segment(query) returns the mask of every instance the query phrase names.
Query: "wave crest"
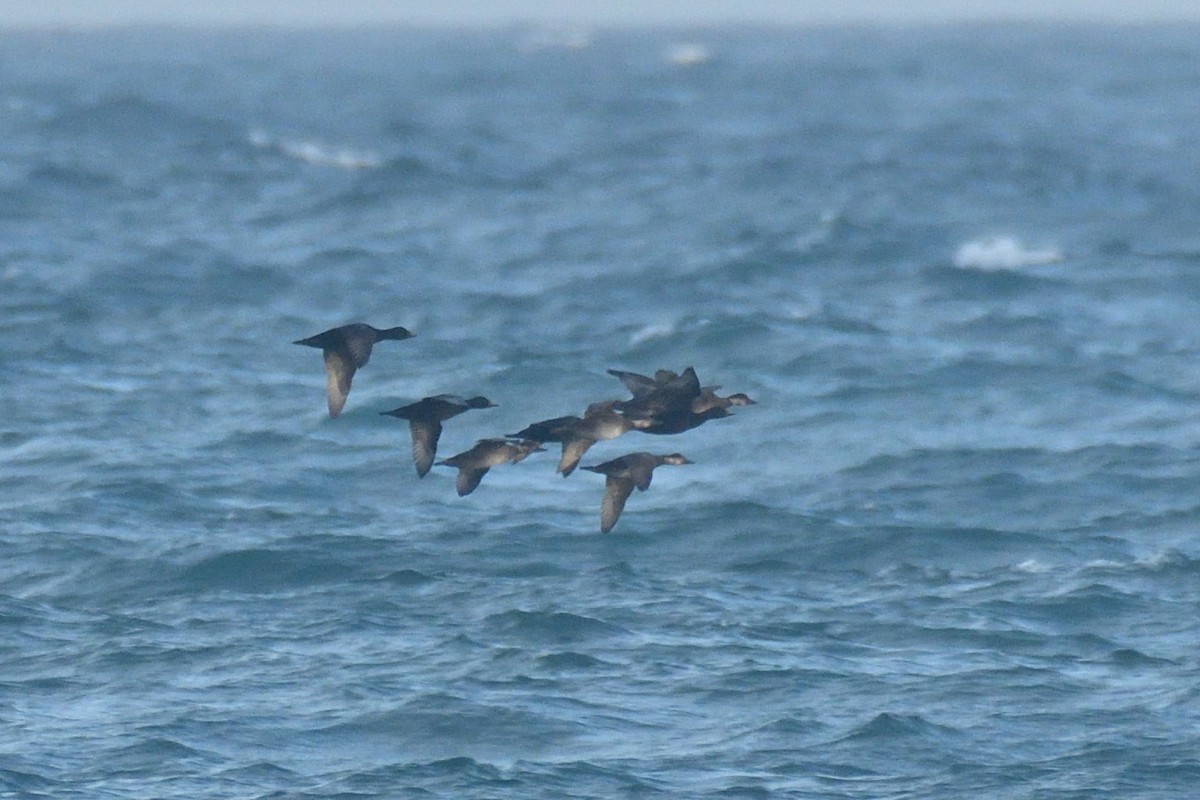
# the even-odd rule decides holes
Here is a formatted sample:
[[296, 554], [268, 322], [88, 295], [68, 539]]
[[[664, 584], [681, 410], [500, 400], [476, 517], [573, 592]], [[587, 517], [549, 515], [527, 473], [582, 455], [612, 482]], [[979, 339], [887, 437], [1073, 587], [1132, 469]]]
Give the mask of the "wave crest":
[[332, 145], [315, 140], [276, 138], [261, 130], [251, 130], [249, 135], [250, 143], [257, 148], [276, 152], [284, 156], [315, 166], [332, 167], [349, 171], [378, 168], [384, 163], [382, 158], [374, 152]]
[[1030, 266], [1036, 266], [1059, 262], [1065, 258], [1063, 252], [1056, 247], [1029, 247], [1016, 238], [1007, 236], [995, 236], [970, 241], [961, 245], [954, 255], [953, 262], [956, 267], [966, 269], [991, 270], [1015, 270]]

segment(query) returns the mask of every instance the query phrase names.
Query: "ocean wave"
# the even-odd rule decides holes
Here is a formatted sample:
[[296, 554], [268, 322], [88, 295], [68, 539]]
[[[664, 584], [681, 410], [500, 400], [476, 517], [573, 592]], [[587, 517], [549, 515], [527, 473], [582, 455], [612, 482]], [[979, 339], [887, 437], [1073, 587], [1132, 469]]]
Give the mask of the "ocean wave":
[[[1188, 579], [1200, 570], [1200, 558], [1189, 555], [1176, 548], [1167, 549], [1133, 558], [1126, 556], [1115, 558], [1099, 558], [1088, 561], [1079, 567], [1078, 576], [1096, 575], [1108, 580], [1151, 577], [1158, 579]], [[1191, 509], [1188, 518], [1194, 521], [1196, 509]]]
[[23, 177], [0, 189], [0, 219], [30, 220], [45, 216], [91, 214], [97, 203], [111, 203], [138, 197], [121, 178], [106, 168], [75, 163], [65, 160], [37, 162]]
[[355, 176], [347, 186], [337, 188], [335, 192], [314, 202], [306, 211], [317, 216], [340, 212], [356, 211], [404, 199], [418, 192], [425, 194], [448, 190], [459, 184], [458, 178], [439, 164], [415, 155], [392, 156], [374, 168], [353, 170]]
[[666, 60], [673, 65], [681, 67], [693, 67], [708, 63], [713, 60], [713, 54], [709, 47], [699, 42], [680, 42], [669, 47], [665, 54]]
[[122, 180], [111, 172], [83, 166], [63, 163], [44, 163], [34, 167], [26, 176], [29, 182], [42, 188], [79, 193], [88, 193], [105, 192], [122, 188]]
[[[39, 797], [153, 792], [179, 797], [695, 797], [788, 795], [921, 797], [1077, 793], [1090, 775], [1117, 793], [1196, 783], [1195, 660], [1200, 392], [1191, 372], [1197, 241], [1181, 162], [1130, 147], [1145, 124], [1187, 146], [1194, 124], [1154, 75], [1185, 81], [1197, 43], [1176, 33], [1165, 62], [1138, 32], [1046, 39], [1036, 66], [1014, 57], [1028, 37], [941, 30], [790, 35], [698, 32], [719, 58], [692, 70], [663, 63], [664, 49], [687, 33], [603, 34], [585, 52], [515, 53], [512, 34], [142, 32], [143, 39], [55, 31], [9, 55], [17, 92], [53, 103], [52, 115], [1, 119], [0, 213], [16, 218], [0, 248], [6, 422], [0, 425], [0, 635], [0, 709], [20, 709], [0, 791]], [[762, 404], [676, 437], [627, 436], [595, 445], [585, 464], [637, 450], [685, 453], [696, 465], [660, 475], [610, 536], [595, 532], [604, 478], [554, 476], [555, 449], [489, 475], [477, 495], [457, 499], [449, 467], [417, 481], [405, 427], [377, 412], [428, 394], [487, 394], [502, 407], [447, 423], [443, 452], [626, 392], [605, 370], [689, 366], [725, 393], [744, 390]], [[328, 418], [320, 354], [290, 341], [351, 320], [413, 327], [413, 343], [377, 348], [338, 420]], [[982, 246], [998, 221], [1015, 232], [1001, 248]]]
[[41, 124], [46, 133], [67, 138], [94, 137], [103, 139], [108, 146], [138, 149], [149, 143], [176, 140], [188, 142], [235, 142], [236, 138], [233, 127], [229, 123], [193, 113], [175, 105], [154, 100], [135, 94], [118, 94], [60, 109]]
[[596, 657], [582, 653], [567, 651], [546, 654], [538, 657], [537, 664], [543, 669], [551, 673], [585, 671], [613, 665]]
[[206, 558], [183, 569], [180, 578], [185, 585], [197, 591], [234, 591], [248, 593], [274, 592], [299, 587], [320, 584], [346, 582], [359, 573], [357, 569], [342, 561], [319, 555], [280, 549], [263, 549], [259, 548], [217, 554]]
[[1147, 654], [1135, 648], [1120, 648], [1111, 652], [1103, 662], [1121, 668], [1158, 668], [1180, 666], [1181, 660], [1160, 657]]
[[[401, 768], [406, 779], [454, 778], [460, 780], [465, 779], [486, 782], [494, 782], [503, 780], [503, 772], [494, 765], [466, 756], [459, 756], [439, 759], [423, 763], [405, 765]], [[389, 766], [381, 770], [395, 777], [396, 767]], [[360, 782], [363, 776], [359, 776]]]
[[64, 784], [54, 779], [38, 773], [10, 767], [0, 768], [0, 788], [13, 792], [13, 797], [37, 798], [42, 797], [49, 798], [58, 796], [67, 791]]
[[581, 723], [563, 720], [545, 714], [497, 703], [482, 703], [451, 694], [439, 693], [419, 696], [398, 706], [362, 714], [313, 732], [325, 739], [343, 742], [350, 748], [361, 747], [365, 739], [386, 742], [389, 748], [400, 748], [411, 758], [465, 758], [473, 759], [527, 755], [562, 743], [580, 730]]
[[647, 324], [632, 332], [629, 337], [629, 343], [634, 346], [640, 345], [652, 340], [669, 338], [677, 332], [680, 324], [676, 321]]
[[438, 577], [413, 569], [399, 569], [387, 573], [375, 579], [373, 582], [396, 588], [408, 588], [428, 585], [437, 581]]
[[249, 141], [256, 148], [276, 152], [288, 157], [315, 166], [332, 167], [349, 171], [378, 168], [386, 162], [378, 153], [368, 150], [333, 145], [317, 140], [296, 139], [275, 137], [260, 129], [253, 129], [249, 135]]
[[[1144, 603], [1144, 596], [1108, 583], [1093, 581], [1080, 585], [1070, 585], [1044, 598], [1028, 601], [1025, 605], [1025, 613], [1031, 617], [1041, 617], [1056, 624], [1069, 620], [1069, 628], [1083, 628], [1098, 621], [1117, 620], [1134, 611]], [[1081, 635], [1094, 639], [1093, 647], [1107, 650], [1113, 647], [1112, 640], [1086, 633]]]
[[1200, 571], [1200, 557], [1189, 555], [1175, 548], [1172, 548], [1140, 558], [1136, 562], [1137, 566], [1154, 574], [1177, 574], [1185, 576], [1193, 575]]
[[149, 737], [128, 745], [120, 746], [98, 756], [111, 768], [127, 773], [143, 772], [147, 775], [152, 774], [165, 763], [175, 761], [185, 761], [190, 763], [215, 762], [220, 759], [214, 754], [193, 748], [173, 739], [162, 737]]
[[953, 264], [962, 269], [974, 269], [986, 271], [1005, 270], [1019, 270], [1025, 267], [1045, 265], [1063, 261], [1065, 256], [1060, 249], [1053, 247], [1029, 247], [1016, 238], [1008, 236], [995, 236], [966, 242], [959, 247], [953, 256]]
[[883, 712], [847, 733], [841, 741], [848, 742], [874, 742], [891, 743], [898, 739], [940, 739], [958, 734], [959, 730], [951, 726], [935, 724], [918, 714], [906, 714]]
[[322, 783], [320, 793], [300, 795], [304, 797], [339, 798], [343, 799], [396, 796], [411, 797], [469, 796], [471, 790], [464, 787], [481, 787], [484, 792], [496, 797], [517, 795], [525, 785], [523, 768], [510, 766], [512, 758], [504, 758], [505, 766], [499, 766], [477, 757], [447, 754], [440, 758], [430, 747], [417, 752], [407, 751], [402, 754], [407, 760], [399, 761], [384, 747], [380, 752], [381, 765], [365, 769], [361, 768], [362, 758], [353, 759], [354, 769], [350, 771], [342, 770]]
[[251, 786], [267, 786], [281, 783], [285, 781], [295, 781], [298, 773], [268, 761], [261, 761], [247, 763], [214, 772], [215, 776], [220, 780], [227, 781], [240, 787]]
[[489, 616], [486, 621], [495, 634], [518, 640], [543, 644], [552, 643], [560, 644], [593, 641], [627, 633], [623, 628], [591, 617], [565, 612], [556, 612], [512, 610]]

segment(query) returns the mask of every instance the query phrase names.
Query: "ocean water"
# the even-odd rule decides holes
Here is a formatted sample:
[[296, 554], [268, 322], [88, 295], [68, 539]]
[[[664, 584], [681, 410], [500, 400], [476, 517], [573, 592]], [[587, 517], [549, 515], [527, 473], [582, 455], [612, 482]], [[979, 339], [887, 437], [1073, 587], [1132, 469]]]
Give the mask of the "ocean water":
[[[22, 798], [1193, 798], [1200, 778], [1200, 30], [1189, 28], [981, 26], [937, 28], [597, 31], [224, 31], [6, 32], [0, 38], [0, 797]], [[609, 534], [599, 534], [600, 475], [556, 476], [554, 450], [491, 471], [475, 493], [459, 499], [447, 467], [417, 480], [404, 424], [379, 412], [435, 393], [484, 394], [500, 405], [448, 421], [438, 455], [626, 393], [606, 372], [691, 366], [704, 382], [747, 393], [759, 403], [675, 437], [632, 434], [594, 446], [585, 465], [637, 450], [684, 453], [694, 465], [662, 468]], [[415, 339], [378, 344], [338, 420], [327, 417], [320, 354], [290, 342], [351, 320], [413, 329]]]

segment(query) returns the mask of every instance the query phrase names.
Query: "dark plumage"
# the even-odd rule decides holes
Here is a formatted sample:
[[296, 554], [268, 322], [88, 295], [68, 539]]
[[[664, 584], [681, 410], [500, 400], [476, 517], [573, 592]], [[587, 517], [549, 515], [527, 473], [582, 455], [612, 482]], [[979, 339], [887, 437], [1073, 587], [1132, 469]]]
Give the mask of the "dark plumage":
[[697, 427], [710, 420], [731, 416], [729, 410], [714, 407], [699, 413], [688, 410], [680, 410], [662, 414], [651, 419], [640, 430], [644, 433], [659, 435], [677, 434]]
[[544, 450], [538, 442], [532, 440], [510, 441], [506, 439], [493, 438], [480, 440], [470, 449], [437, 463], [441, 465], [456, 467], [459, 471], [456, 482], [458, 496], [465, 496], [474, 490], [491, 467], [506, 463], [517, 463], [532, 453]]
[[402, 326], [385, 329], [378, 329], [363, 323], [353, 323], [325, 331], [293, 343], [322, 349], [327, 375], [327, 393], [329, 416], [335, 419], [343, 409], [355, 372], [367, 363], [375, 343], [382, 340], [401, 340], [410, 338], [414, 335]]
[[582, 469], [606, 475], [606, 486], [601, 505], [601, 532], [606, 533], [613, 528], [621, 514], [627, 500], [635, 487], [641, 491], [648, 489], [651, 483], [653, 470], [662, 464], [681, 465], [693, 463], [680, 454], [656, 455], [644, 452], [633, 453], [593, 466], [584, 466]]
[[648, 421], [640, 430], [654, 434], [674, 434], [694, 428], [710, 420], [729, 416], [729, 407], [756, 404], [746, 394], [738, 393], [725, 397], [717, 395], [715, 386], [701, 387], [694, 369], [689, 366], [681, 375], [668, 370], [658, 370], [653, 378], [635, 373], [609, 369], [609, 373], [619, 378], [633, 395], [632, 399], [617, 402], [614, 406], [627, 416]]
[[695, 369], [689, 366], [681, 375], [667, 370], [658, 370], [653, 378], [633, 373], [609, 370], [610, 374], [617, 376], [634, 395], [632, 399], [615, 402], [615, 408], [630, 417], [649, 420], [686, 411], [694, 399], [701, 395], [701, 388]]
[[509, 438], [530, 439], [543, 443], [548, 442], [561, 442], [565, 436], [569, 434], [569, 426], [582, 421], [581, 417], [569, 415], [541, 421], [533, 423], [515, 434], [511, 434]]
[[408, 420], [412, 439], [412, 454], [418, 477], [424, 477], [432, 466], [442, 428], [442, 422], [472, 409], [480, 409], [496, 407], [487, 397], [478, 396], [467, 399], [454, 395], [444, 394], [425, 398], [414, 403], [380, 413]]
[[657, 388], [659, 384], [655, 379], [647, 376], [632, 372], [612, 369], [607, 369], [608, 373], [618, 378], [635, 397], [641, 396]]
[[686, 408], [676, 408], [653, 417], [651, 424], [641, 429], [645, 433], [661, 435], [679, 433], [696, 427], [710, 420], [732, 416], [728, 409], [732, 406], [741, 406], [757, 404], [744, 393], [738, 393], [724, 397], [716, 395], [713, 387], [704, 387]]

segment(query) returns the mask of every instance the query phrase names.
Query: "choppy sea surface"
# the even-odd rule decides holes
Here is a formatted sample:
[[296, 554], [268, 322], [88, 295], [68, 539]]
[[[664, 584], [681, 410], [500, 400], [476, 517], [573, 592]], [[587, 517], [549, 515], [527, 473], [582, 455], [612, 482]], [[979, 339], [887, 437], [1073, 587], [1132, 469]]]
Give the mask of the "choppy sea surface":
[[[980, 26], [879, 29], [579, 31], [218, 31], [6, 32], [0, 41], [0, 796], [19, 798], [1192, 798], [1200, 781], [1200, 31], [1196, 28]], [[661, 468], [608, 535], [598, 533], [601, 475], [556, 476], [554, 450], [494, 470], [464, 499], [444, 466], [417, 480], [405, 424], [378, 412], [437, 393], [484, 394], [500, 405], [448, 421], [438, 456], [626, 392], [607, 372], [691, 366], [704, 382], [759, 402], [676, 437], [632, 433], [594, 446], [585, 465], [637, 450], [684, 453], [695, 465]], [[378, 344], [337, 420], [326, 415], [321, 355], [292, 341], [353, 320], [412, 329], [415, 339]]]

